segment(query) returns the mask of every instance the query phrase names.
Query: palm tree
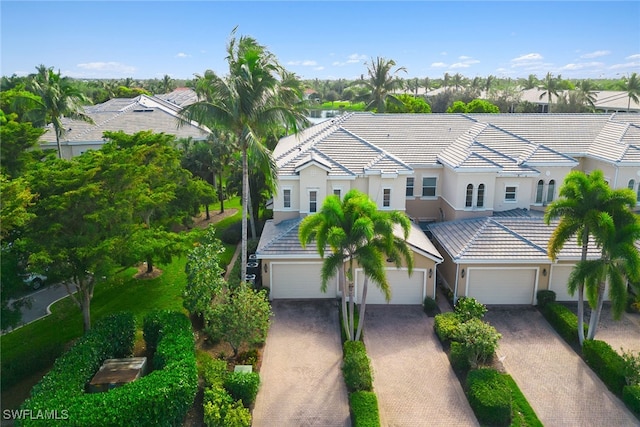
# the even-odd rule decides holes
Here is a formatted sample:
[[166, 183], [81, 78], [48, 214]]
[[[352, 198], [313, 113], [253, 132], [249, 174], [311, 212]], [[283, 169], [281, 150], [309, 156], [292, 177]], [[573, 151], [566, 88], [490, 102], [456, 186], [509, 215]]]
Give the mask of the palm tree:
[[433, 84], [432, 80], [429, 77], [425, 77], [422, 81], [422, 85], [425, 89], [425, 96], [426, 96], [431, 88], [432, 88]]
[[80, 91], [66, 78], [61, 77], [60, 72], [56, 73], [53, 71], [53, 67], [46, 68], [43, 64], [37, 67], [38, 72], [30, 81], [28, 87], [29, 90], [40, 97], [42, 101], [38, 109], [44, 112], [53, 125], [55, 132], [58, 153], [58, 157], [62, 159], [62, 152], [60, 140], [65, 134], [66, 130], [62, 122], [63, 117], [84, 121], [93, 124], [93, 120], [84, 112], [82, 106], [89, 101], [84, 94]]
[[369, 92], [367, 96], [369, 100], [366, 106], [367, 111], [375, 109], [378, 113], [385, 113], [385, 103], [387, 100], [399, 105], [403, 103], [390, 93], [401, 86], [402, 81], [396, 76], [400, 72], [406, 72], [405, 67], [400, 67], [394, 70], [393, 69], [396, 65], [394, 60], [378, 57], [374, 60], [372, 59], [370, 64], [368, 64], [368, 79], [357, 80], [353, 85], [360, 86], [364, 86]]
[[458, 91], [464, 84], [464, 78], [461, 74], [457, 73], [452, 77], [452, 82], [455, 90]]
[[174, 88], [174, 84], [173, 81], [170, 76], [165, 74], [161, 82], [161, 87], [162, 93], [167, 93], [171, 92]]
[[588, 80], [581, 80], [578, 85], [577, 90], [578, 96], [583, 105], [586, 105], [591, 111], [595, 111], [595, 103], [597, 99], [596, 92], [596, 86], [592, 81], [587, 79]]
[[632, 99], [636, 103], [640, 102], [640, 80], [635, 72], [634, 72], [627, 81], [625, 90], [627, 91], [628, 97], [628, 113], [630, 110], [630, 103]]
[[538, 87], [538, 89], [543, 91], [543, 93], [539, 95], [539, 99], [543, 99], [546, 95], [548, 99], [548, 113], [552, 112], [551, 111], [552, 99], [552, 95], [558, 96], [559, 87], [558, 86], [558, 79], [554, 78], [552, 74], [548, 72], [545, 78]]
[[523, 87], [525, 90], [532, 89], [536, 88], [539, 82], [535, 74], [530, 74], [526, 80], [524, 82]]
[[[548, 205], [544, 217], [546, 223], [550, 225], [551, 219], [560, 219], [548, 243], [548, 252], [551, 259], [555, 261], [560, 251], [573, 236], [577, 236], [578, 243], [581, 247], [581, 264], [587, 260], [590, 239], [594, 239], [595, 243], [601, 246], [604, 241], [606, 229], [611, 229], [613, 222], [610, 212], [619, 212], [626, 203], [627, 195], [619, 190], [612, 190], [605, 181], [602, 171], [596, 170], [587, 175], [580, 171], [572, 171], [566, 177], [559, 193], [560, 197]], [[584, 342], [584, 282], [573, 281], [568, 289], [572, 294], [578, 291], [578, 333], [580, 345]]]
[[450, 77], [449, 73], [445, 73], [443, 79], [443, 85], [446, 91], [447, 90], [448, 90], [451, 80], [451, 75]]
[[627, 200], [628, 204], [619, 211], [612, 214], [613, 221], [606, 231], [601, 250], [601, 259], [580, 261], [570, 276], [569, 286], [573, 287], [578, 283], [585, 283], [589, 302], [592, 310], [588, 331], [587, 339], [594, 339], [596, 334], [603, 305], [605, 292], [605, 282], [609, 283], [609, 297], [612, 303], [612, 312], [615, 320], [619, 320], [626, 306], [627, 294], [627, 278], [633, 283], [640, 281], [640, 254], [635, 246], [635, 242], [640, 239], [640, 218], [631, 211], [631, 207], [635, 206], [635, 195], [631, 190], [625, 189], [621, 192], [627, 192]]
[[[399, 268], [404, 263], [411, 274], [413, 266], [412, 254], [406, 242], [411, 227], [409, 219], [401, 212], [382, 212], [377, 210], [377, 205], [365, 194], [355, 189], [349, 191], [341, 202], [338, 196], [332, 195], [326, 198], [320, 212], [304, 218], [299, 227], [299, 239], [303, 247], [315, 240], [318, 252], [324, 260], [322, 268], [322, 290], [326, 291], [327, 281], [338, 273], [342, 294], [343, 322], [346, 334], [350, 340], [359, 340], [361, 335], [364, 322], [368, 284], [370, 278], [384, 293], [387, 301], [391, 299], [391, 293], [385, 272], [385, 260], [390, 260]], [[363, 269], [365, 277], [362, 296], [358, 329], [354, 336], [354, 268], [356, 264]], [[349, 293], [349, 315], [347, 319], [345, 288]], [[394, 233], [394, 228], [402, 231], [403, 238], [397, 237]], [[325, 257], [327, 246], [332, 252]]]
[[495, 76], [491, 75], [489, 75], [486, 80], [485, 83], [485, 96], [487, 96], [491, 88], [495, 82], [496, 80]]
[[[241, 264], [242, 280], [246, 280], [247, 250], [247, 215], [249, 182], [248, 151], [252, 152], [268, 151], [262, 143], [263, 138], [277, 125], [286, 124], [288, 130], [295, 132], [307, 123], [304, 110], [300, 104], [294, 105], [290, 103], [292, 99], [302, 100], [302, 94], [299, 90], [299, 85], [291, 87], [289, 79], [282, 79], [284, 69], [270, 51], [251, 37], [243, 36], [236, 38], [234, 28], [227, 46], [227, 60], [229, 67], [229, 74], [221, 78], [212, 71], [205, 72], [206, 80], [196, 84], [196, 92], [205, 93], [205, 97], [181, 110], [182, 124], [194, 121], [212, 128], [220, 127], [232, 132], [242, 154], [242, 245]], [[270, 156], [270, 152], [264, 152], [265, 156]]]

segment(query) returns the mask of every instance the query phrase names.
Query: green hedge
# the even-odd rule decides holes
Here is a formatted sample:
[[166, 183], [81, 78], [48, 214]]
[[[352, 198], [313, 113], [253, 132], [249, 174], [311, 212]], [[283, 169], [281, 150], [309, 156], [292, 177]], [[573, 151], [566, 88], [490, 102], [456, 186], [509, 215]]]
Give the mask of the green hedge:
[[547, 304], [551, 303], [555, 303], [556, 299], [556, 294], [554, 291], [550, 290], [541, 290], [536, 293], [536, 294], [538, 306], [541, 308], [545, 307]]
[[242, 401], [243, 405], [248, 408], [253, 404], [256, 398], [260, 384], [260, 377], [258, 373], [254, 372], [231, 372], [226, 378], [224, 382], [224, 387], [234, 399]]
[[507, 382], [499, 372], [493, 369], [485, 368], [470, 371], [467, 377], [467, 394], [469, 402], [480, 423], [485, 424], [499, 426], [508, 426], [511, 421], [511, 397], [510, 388]]
[[629, 409], [637, 415], [640, 416], [640, 385], [638, 386], [624, 386], [622, 394], [622, 399]]
[[372, 376], [370, 362], [363, 342], [359, 341], [346, 341], [343, 346], [343, 364], [342, 368], [346, 386], [350, 392], [359, 391], [372, 391]]
[[349, 399], [351, 411], [352, 426], [357, 427], [380, 427], [379, 411], [376, 393], [367, 391], [357, 391], [349, 394]]
[[451, 342], [449, 354], [449, 359], [452, 366], [454, 370], [462, 372], [467, 372], [471, 368], [471, 364], [469, 358], [469, 354], [467, 350], [461, 343], [457, 342]]
[[625, 372], [625, 361], [609, 344], [603, 341], [595, 340], [585, 340], [582, 349], [584, 358], [586, 362], [614, 394], [621, 396], [626, 383]]
[[[180, 425], [187, 411], [192, 405], [197, 389], [197, 377], [193, 335], [190, 322], [183, 314], [175, 312], [157, 312], [149, 315], [144, 322], [144, 330], [148, 348], [156, 348], [152, 364], [156, 370], [133, 382], [103, 393], [88, 394], [84, 392], [85, 385], [93, 376], [105, 359], [125, 357], [131, 354], [135, 332], [135, 324], [132, 314], [107, 317], [108, 328], [101, 322], [79, 340], [75, 346], [56, 361], [54, 367], [32, 391], [32, 397], [23, 404], [22, 409], [28, 409], [34, 412], [66, 409], [68, 416], [66, 425], [79, 426], [143, 425], [171, 426]], [[22, 425], [49, 425], [51, 420], [22, 420]]]
[[434, 329], [439, 338], [442, 342], [446, 342], [451, 341], [456, 333], [461, 322], [459, 317], [456, 313], [452, 312], [447, 312], [436, 315], [434, 319]]
[[505, 380], [511, 391], [512, 407], [512, 418], [511, 427], [521, 426], [524, 427], [542, 427], [543, 425], [519, 388], [517, 384], [509, 374], [502, 374], [503, 379]]
[[[577, 330], [578, 326], [578, 318], [572, 311], [563, 305], [556, 303], [547, 303], [542, 309], [543, 315], [556, 331], [570, 344], [579, 344], [578, 334]], [[587, 325], [583, 325], [586, 336], [586, 331]]]

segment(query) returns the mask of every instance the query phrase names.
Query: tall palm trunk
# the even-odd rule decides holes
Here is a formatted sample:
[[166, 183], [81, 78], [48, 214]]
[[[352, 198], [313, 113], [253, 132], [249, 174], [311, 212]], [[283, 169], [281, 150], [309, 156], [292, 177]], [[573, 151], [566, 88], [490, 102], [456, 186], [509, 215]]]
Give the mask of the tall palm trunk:
[[359, 322], [356, 335], [355, 337], [355, 341], [361, 340], [360, 339], [363, 327], [366, 307], [366, 300], [368, 288], [368, 278], [366, 275], [364, 279], [362, 298], [360, 305], [359, 318]]
[[[249, 205], [247, 206], [248, 212], [248, 218], [251, 229], [251, 235], [253, 239], [257, 238], [256, 225], [256, 220], [254, 216], [254, 212], [252, 200], [251, 195], [250, 186], [247, 192], [248, 198], [247, 204]], [[247, 185], [249, 185], [249, 182], [247, 182]]]
[[597, 329], [603, 305], [605, 292], [605, 282], [600, 282], [598, 286], [598, 296], [596, 305], [595, 309], [592, 309], [588, 332], [587, 339], [593, 340], [597, 331]]
[[242, 183], [242, 220], [241, 255], [241, 281], [245, 283], [246, 279], [247, 253], [247, 230], [248, 196], [248, 188], [249, 184], [248, 175], [248, 169], [247, 150], [246, 145], [243, 145], [242, 154], [242, 172], [243, 176]]
[[222, 172], [220, 172], [219, 175], [219, 184], [218, 182], [219, 189], [219, 193], [220, 209], [220, 213], [224, 213], [224, 202], [225, 196], [223, 193], [223, 189]]
[[343, 327], [346, 337], [349, 337], [349, 328], [347, 307], [346, 298], [347, 294], [346, 287], [346, 277], [344, 269], [344, 264], [339, 270], [339, 278], [341, 289], [341, 300]]
[[354, 340], [354, 312], [355, 308], [354, 303], [354, 288], [353, 265], [353, 260], [354, 259], [350, 258], [349, 263], [349, 269], [347, 277], [348, 281], [349, 295], [349, 327], [348, 340]]
[[[578, 334], [580, 346], [582, 346], [584, 342], [585, 337], [584, 336], [584, 282], [579, 284], [578, 291]], [[585, 226], [583, 231], [582, 242], [582, 247], [581, 260], [584, 262], [587, 258], [588, 247], [589, 231], [588, 227]]]
[[60, 133], [58, 129], [56, 128], [55, 130], [57, 147], [58, 155], [59, 159], [62, 159], [62, 152], [60, 140]]

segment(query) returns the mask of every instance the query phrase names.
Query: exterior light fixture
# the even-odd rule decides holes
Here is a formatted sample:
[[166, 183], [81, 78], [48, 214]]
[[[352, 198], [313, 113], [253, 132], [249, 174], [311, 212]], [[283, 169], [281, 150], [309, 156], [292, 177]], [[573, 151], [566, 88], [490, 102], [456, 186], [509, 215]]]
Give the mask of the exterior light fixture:
[[546, 268], [543, 268], [542, 275], [546, 277], [547, 276], [547, 272]]
[[265, 273], [269, 272], [268, 271], [268, 265], [269, 264], [265, 263], [263, 268]]
[[461, 277], [464, 278], [465, 276], [465, 269], [462, 269], [461, 272]]
[[428, 277], [431, 278], [433, 274], [433, 270], [430, 268], [428, 272]]

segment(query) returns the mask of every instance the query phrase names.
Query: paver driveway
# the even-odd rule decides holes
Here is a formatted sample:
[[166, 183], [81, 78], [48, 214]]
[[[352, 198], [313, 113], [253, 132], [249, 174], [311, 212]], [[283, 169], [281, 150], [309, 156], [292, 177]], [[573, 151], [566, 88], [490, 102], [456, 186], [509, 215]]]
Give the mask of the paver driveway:
[[341, 370], [342, 352], [338, 318], [338, 309], [335, 301], [273, 301], [274, 318], [266, 341], [261, 369], [261, 385], [253, 412], [253, 426], [258, 427], [319, 426], [338, 427], [351, 425], [349, 412], [348, 397]]
[[545, 427], [578, 426], [585, 427], [620, 426], [638, 426], [640, 423], [618, 398], [613, 395], [593, 372], [575, 352], [551, 327], [541, 314], [533, 307], [510, 309], [490, 307], [485, 319], [497, 329], [502, 335], [497, 355], [502, 358], [506, 370], [515, 380]]
[[371, 359], [374, 373], [374, 389], [378, 398], [382, 426], [414, 427], [425, 426], [477, 426], [478, 423], [470, 407], [458, 380], [433, 330], [433, 319], [426, 316], [420, 306], [399, 306], [373, 305], [367, 307], [365, 314], [364, 339], [368, 354]]

